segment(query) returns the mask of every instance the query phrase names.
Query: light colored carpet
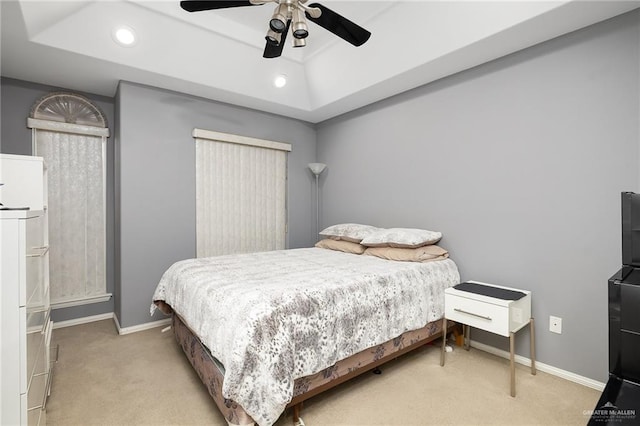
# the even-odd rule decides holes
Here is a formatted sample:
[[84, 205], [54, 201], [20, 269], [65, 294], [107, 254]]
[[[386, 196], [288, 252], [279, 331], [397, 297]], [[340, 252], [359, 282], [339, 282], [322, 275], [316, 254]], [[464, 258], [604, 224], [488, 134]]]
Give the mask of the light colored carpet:
[[[367, 373], [305, 402], [301, 416], [308, 426], [331, 425], [585, 425], [588, 419], [582, 412], [593, 409], [599, 397], [598, 391], [540, 372], [534, 377], [525, 366], [517, 366], [517, 397], [509, 397], [509, 374], [508, 361], [473, 348], [468, 352], [458, 347], [448, 354], [445, 368], [439, 365], [439, 345], [425, 347], [383, 366], [381, 375]], [[105, 320], [88, 324], [54, 330], [53, 344], [60, 344], [59, 360], [54, 369], [52, 392], [47, 408], [47, 424], [52, 425], [227, 425], [175, 341], [171, 332], [161, 333], [159, 328], [122, 336], [118, 336], [112, 320]], [[287, 412], [277, 421], [277, 426], [292, 426], [291, 414]]]

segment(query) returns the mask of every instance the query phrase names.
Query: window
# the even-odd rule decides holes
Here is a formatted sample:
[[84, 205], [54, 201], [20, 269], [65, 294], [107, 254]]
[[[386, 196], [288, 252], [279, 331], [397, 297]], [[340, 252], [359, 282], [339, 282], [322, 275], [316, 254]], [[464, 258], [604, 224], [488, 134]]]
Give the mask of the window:
[[292, 149], [290, 144], [257, 139], [203, 130], [195, 129], [193, 133], [196, 144], [196, 225], [197, 257], [284, 249], [286, 245], [286, 219], [287, 153]]
[[34, 103], [27, 125], [32, 128], [33, 154], [44, 158], [48, 177], [48, 209], [50, 260], [50, 297], [53, 309], [108, 300], [111, 295], [106, 293], [106, 223], [105, 204], [106, 188], [105, 147], [108, 130], [104, 114], [85, 97], [69, 93], [52, 93]]

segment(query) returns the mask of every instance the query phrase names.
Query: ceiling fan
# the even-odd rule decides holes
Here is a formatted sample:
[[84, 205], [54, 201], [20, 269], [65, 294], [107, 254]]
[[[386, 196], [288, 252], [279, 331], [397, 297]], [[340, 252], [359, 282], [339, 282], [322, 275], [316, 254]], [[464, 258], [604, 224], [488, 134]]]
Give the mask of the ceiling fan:
[[247, 6], [255, 6], [270, 3], [278, 4], [269, 23], [269, 29], [265, 38], [266, 44], [263, 57], [268, 58], [273, 58], [281, 56], [287, 34], [290, 28], [293, 38], [293, 47], [304, 47], [309, 34], [306, 19], [313, 22], [355, 46], [360, 46], [368, 40], [371, 34], [370, 32], [328, 8], [318, 3], [306, 4], [307, 0], [185, 0], [180, 2], [180, 7], [189, 12]]

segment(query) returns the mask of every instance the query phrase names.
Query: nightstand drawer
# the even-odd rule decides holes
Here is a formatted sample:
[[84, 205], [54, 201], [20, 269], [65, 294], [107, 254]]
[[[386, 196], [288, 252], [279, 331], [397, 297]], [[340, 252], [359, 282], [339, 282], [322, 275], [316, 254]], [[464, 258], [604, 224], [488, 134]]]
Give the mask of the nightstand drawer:
[[509, 307], [496, 305], [450, 294], [446, 294], [445, 312], [446, 318], [458, 322], [477, 328], [505, 336], [509, 336]]

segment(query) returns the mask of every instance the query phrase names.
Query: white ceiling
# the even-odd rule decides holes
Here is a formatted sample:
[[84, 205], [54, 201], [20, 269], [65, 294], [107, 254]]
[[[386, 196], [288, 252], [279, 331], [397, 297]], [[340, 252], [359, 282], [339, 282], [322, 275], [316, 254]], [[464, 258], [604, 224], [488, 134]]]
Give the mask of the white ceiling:
[[[353, 1], [321, 0], [323, 4], [372, 32], [370, 40], [361, 47], [354, 47], [311, 22], [306, 47], [293, 50], [288, 41], [281, 58], [262, 59], [268, 21], [274, 9], [274, 4], [192, 13], [184, 12], [177, 1], [2, 1], [0, 10], [1, 26], [1, 68], [3, 76], [114, 97], [119, 79], [137, 82], [314, 122], [319, 122], [390, 96], [639, 7], [639, 1], [397, 1]], [[136, 30], [139, 39], [133, 47], [122, 47], [113, 42], [112, 31], [117, 25], [126, 25]], [[289, 81], [283, 89], [274, 88], [273, 78], [284, 73]]]

